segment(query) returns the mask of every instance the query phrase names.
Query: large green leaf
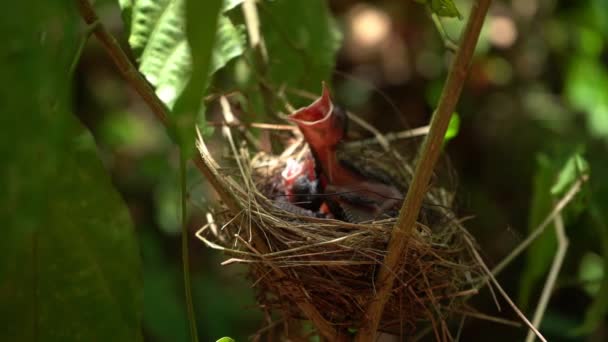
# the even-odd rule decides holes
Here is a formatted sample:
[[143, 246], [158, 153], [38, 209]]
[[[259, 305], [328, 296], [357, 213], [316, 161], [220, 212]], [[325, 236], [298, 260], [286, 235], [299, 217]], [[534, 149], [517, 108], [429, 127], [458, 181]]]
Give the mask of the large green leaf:
[[0, 216], [2, 220], [0, 275], [0, 319], [2, 325], [0, 341], [136, 341], [141, 339], [140, 325], [141, 305], [141, 274], [139, 254], [129, 213], [98, 158], [93, 140], [70, 112], [70, 80], [66, 77], [79, 39], [76, 27], [80, 20], [76, 13], [73, 2], [36, 0], [30, 2], [8, 2], [0, 15], [0, 33], [4, 47], [0, 53], [0, 73], [3, 79], [0, 85], [0, 153], [4, 161], [0, 171]]
[[[129, 43], [139, 62], [139, 69], [155, 88], [158, 96], [171, 108], [184, 89], [192, 74], [192, 59], [187, 39], [185, 13], [186, 0], [120, 0], [124, 18], [131, 21], [126, 23], [130, 33], [129, 38]], [[211, 63], [207, 72], [211, 74], [223, 67], [227, 62], [243, 53], [245, 41], [243, 28], [233, 25], [228, 18], [222, 15], [217, 23], [217, 29], [209, 30], [209, 25], [215, 25], [210, 20], [213, 16], [214, 1], [199, 1], [195, 4], [201, 7], [195, 12], [190, 12], [197, 28], [205, 28], [200, 32], [195, 33], [202, 35], [217, 31]], [[233, 8], [239, 2], [227, 1], [224, 5], [225, 10]]]
[[[287, 86], [315, 93], [320, 93], [322, 81], [329, 81], [335, 64], [335, 56], [341, 41], [341, 34], [328, 9], [325, 0], [277, 0], [259, 3], [262, 32], [268, 52], [269, 60], [269, 78], [276, 87]], [[297, 106], [311, 101], [302, 99], [301, 103], [296, 101]]]

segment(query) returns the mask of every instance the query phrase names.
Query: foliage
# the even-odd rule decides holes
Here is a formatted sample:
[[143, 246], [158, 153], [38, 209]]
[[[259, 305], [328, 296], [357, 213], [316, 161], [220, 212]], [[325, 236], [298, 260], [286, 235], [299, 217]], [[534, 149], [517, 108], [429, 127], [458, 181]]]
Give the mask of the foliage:
[[[187, 37], [185, 17], [186, 9], [184, 0], [121, 0], [121, 6], [125, 17], [130, 19], [126, 23], [130, 33], [129, 38], [129, 43], [139, 63], [139, 69], [156, 89], [157, 94], [168, 106], [172, 107], [185, 88], [193, 71], [191, 48]], [[221, 15], [218, 20], [216, 30], [213, 8], [209, 7], [212, 2], [204, 2], [205, 6], [201, 8], [193, 8], [190, 12], [194, 23], [200, 23], [202, 27], [194, 27], [192, 32], [199, 35], [216, 32], [216, 44], [213, 50], [211, 64], [208, 68], [208, 73], [212, 74], [223, 67], [233, 58], [242, 54], [244, 50], [244, 39], [242, 27], [236, 26], [225, 16]], [[240, 2], [234, 1], [226, 1], [223, 8], [224, 12], [234, 8]], [[200, 42], [210, 42], [209, 38], [201, 37]], [[209, 48], [201, 47], [200, 50], [209, 50]]]
[[[35, 0], [26, 4], [8, 2], [0, 16], [0, 30], [4, 48], [0, 51], [1, 97], [0, 155], [4, 157], [0, 171], [0, 216], [3, 220], [2, 259], [0, 263], [1, 340], [142, 340], [142, 335], [161, 341], [188, 339], [179, 254], [179, 158], [161, 125], [151, 119], [96, 43], [86, 44], [80, 64], [79, 43], [86, 39], [73, 3]], [[602, 175], [607, 174], [608, 94], [608, 1], [586, 0], [578, 2], [496, 1], [479, 43], [467, 86], [446, 136], [446, 149], [459, 172], [461, 207], [478, 217], [466, 222], [489, 260], [498, 261], [540, 223], [583, 172], [591, 179], [563, 214], [570, 243], [563, 268], [541, 327], [550, 339], [574, 333], [593, 340], [595, 331], [604, 330], [608, 304], [608, 183]], [[398, 120], [386, 119], [385, 96], [397, 104], [395, 109], [417, 125], [427, 124], [451, 57], [422, 7], [410, 1], [350, 2], [319, 0], [261, 0], [256, 3], [268, 59], [259, 64], [248, 44], [241, 0], [205, 1], [169, 0], [119, 0], [126, 33], [121, 37], [112, 18], [118, 11], [115, 0], [95, 1], [103, 23], [121, 40], [125, 36], [138, 67], [170, 109], [172, 126], [168, 134], [183, 147], [182, 159], [193, 151], [193, 126], [215, 119], [212, 107], [202, 100], [208, 94], [236, 89], [241, 93], [232, 97], [243, 121], [269, 121], [281, 118], [263, 116], [285, 111], [284, 100], [297, 107], [310, 102], [295, 93], [318, 93], [322, 81], [331, 82], [335, 91], [383, 131], [401, 130]], [[194, 300], [202, 339], [212, 340], [229, 335], [240, 341], [261, 325], [251, 290], [231, 268], [220, 267], [221, 258], [191, 243]], [[499, 278], [531, 314], [555, 252], [554, 226], [550, 226], [518, 262]], [[388, 14], [390, 32], [373, 56], [352, 58], [347, 46], [352, 40], [346, 28], [355, 3]], [[461, 31], [472, 0], [414, 0], [439, 17], [447, 35], [456, 41]], [[194, 168], [187, 169], [188, 227], [194, 229], [202, 224], [208, 206], [217, 200]], [[396, 62], [406, 65], [399, 83], [387, 76]], [[357, 88], [333, 74], [336, 69], [362, 80]], [[506, 29], [515, 29], [512, 45], [500, 45], [495, 39], [505, 37]], [[479, 339], [480, 332], [464, 327], [463, 336]], [[71, 65], [77, 66], [73, 85], [68, 76]], [[263, 89], [269, 90], [270, 104], [263, 99]], [[572, 301], [578, 295], [588, 301]]]
[[3, 303], [0, 315], [3, 325], [0, 339], [6, 341], [141, 340], [140, 320], [142, 301], [141, 267], [132, 223], [126, 206], [113, 186], [100, 160], [90, 133], [81, 126], [71, 110], [71, 80], [66, 77], [80, 41], [77, 30], [79, 20], [73, 2], [34, 1], [7, 4], [0, 17], [0, 33], [6, 48], [0, 54], [0, 72], [3, 76], [0, 105], [3, 120], [0, 130], [0, 149], [3, 159], [0, 178], [4, 194], [0, 198], [0, 216], [3, 220], [2, 257], [0, 264], [0, 299]]
[[461, 19], [462, 17], [457, 8], [453, 0], [414, 0], [417, 2], [423, 3], [427, 5], [433, 13], [443, 17], [457, 17]]

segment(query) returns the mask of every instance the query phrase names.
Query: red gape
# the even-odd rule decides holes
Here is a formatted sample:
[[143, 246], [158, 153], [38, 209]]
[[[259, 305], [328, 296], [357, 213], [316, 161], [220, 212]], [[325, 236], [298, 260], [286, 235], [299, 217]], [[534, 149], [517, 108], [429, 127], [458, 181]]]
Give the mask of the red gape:
[[343, 152], [339, 147], [345, 136], [347, 117], [343, 112], [335, 109], [330, 97], [329, 91], [324, 83], [322, 96], [310, 105], [302, 108], [290, 115], [288, 119], [296, 123], [310, 147], [316, 161], [320, 167], [321, 190], [332, 200], [338, 203], [340, 208], [344, 211], [344, 219], [358, 222], [372, 219], [395, 207], [402, 195], [396, 187], [347, 167], [339, 161], [345, 158], [357, 158], [357, 156], [350, 156], [338, 155]]

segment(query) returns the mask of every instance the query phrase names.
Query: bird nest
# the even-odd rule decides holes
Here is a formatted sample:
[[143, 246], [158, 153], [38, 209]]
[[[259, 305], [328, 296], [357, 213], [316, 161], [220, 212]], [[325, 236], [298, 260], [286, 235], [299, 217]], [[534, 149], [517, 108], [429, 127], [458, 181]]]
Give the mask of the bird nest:
[[[214, 160], [201, 139], [199, 149], [206, 164], [212, 173], [213, 185], [219, 192], [226, 208], [215, 213], [214, 219], [196, 234], [207, 246], [223, 251], [231, 257], [224, 264], [244, 263], [249, 266], [251, 280], [257, 291], [257, 301], [262, 309], [282, 315], [283, 322], [309, 318], [311, 311], [319, 314], [338, 331], [352, 331], [360, 325], [366, 308], [375, 298], [375, 278], [382, 264], [396, 219], [390, 217], [368, 222], [354, 223], [305, 215], [278, 205], [276, 183], [289, 158], [299, 158], [307, 147], [299, 141], [287, 147], [282, 155], [270, 155], [262, 152], [250, 154], [250, 149], [234, 142], [229, 128], [224, 127], [223, 132], [231, 148], [236, 167], [221, 167]], [[464, 301], [475, 292], [473, 282], [482, 272], [474, 257], [472, 240], [452, 210], [453, 194], [440, 185], [433, 185], [428, 191], [416, 225], [409, 237], [401, 266], [396, 272], [396, 280], [380, 324], [380, 330], [403, 336], [410, 336], [424, 327], [431, 327], [438, 338], [446, 333], [447, 321], [453, 313], [461, 312]], [[410, 159], [400, 157], [403, 176], [409, 181], [412, 174]], [[387, 153], [399, 154], [386, 144]]]

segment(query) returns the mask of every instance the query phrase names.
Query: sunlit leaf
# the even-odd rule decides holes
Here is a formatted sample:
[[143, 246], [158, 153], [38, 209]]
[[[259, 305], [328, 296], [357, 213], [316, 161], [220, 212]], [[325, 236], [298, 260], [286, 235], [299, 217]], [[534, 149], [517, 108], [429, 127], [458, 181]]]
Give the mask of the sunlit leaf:
[[229, 337], [223, 337], [219, 339], [215, 342], [236, 342], [235, 340]]
[[223, 3], [222, 11], [225, 12], [229, 11], [240, 5], [245, 1], [243, 0], [224, 0]]
[[444, 138], [444, 142], [446, 142], [452, 139], [458, 135], [460, 127], [460, 118], [458, 114], [459, 113], [453, 113], [452, 117], [450, 119], [447, 131]]
[[608, 139], [608, 98], [606, 95], [608, 92], [608, 69], [595, 58], [577, 57], [572, 60], [567, 70], [567, 75], [565, 83], [565, 93], [568, 100], [574, 109], [585, 112], [587, 119], [589, 131], [595, 136]]
[[74, 1], [39, 1], [8, 2], [0, 15], [0, 34], [5, 47], [0, 54], [0, 71], [3, 81], [0, 85], [0, 107], [3, 123], [0, 127], [0, 152], [3, 162], [0, 172], [2, 230], [0, 272], [0, 320], [2, 324], [0, 341], [141, 341], [142, 286], [139, 253], [128, 209], [113, 185], [99, 158], [93, 139], [71, 112], [70, 78], [66, 77], [80, 37], [77, 30], [81, 20], [76, 14]]
[[[171, 108], [181, 94], [190, 78], [192, 71], [192, 61], [185, 30], [185, 0], [121, 0], [121, 7], [131, 20], [127, 25], [130, 30], [129, 43], [139, 62], [139, 69], [156, 89], [157, 94]], [[228, 18], [220, 16], [217, 26], [217, 32], [211, 65], [208, 70], [209, 75], [222, 68], [230, 60], [242, 54], [244, 50], [245, 39], [243, 28], [234, 26]], [[198, 24], [204, 25], [209, 24], [208, 19], [204, 18], [209, 12], [197, 12], [192, 14]], [[231, 8], [235, 1], [224, 3], [225, 8]], [[203, 1], [199, 4], [205, 7], [210, 5], [209, 1]], [[210, 33], [208, 28], [206, 31], [200, 34]]]

